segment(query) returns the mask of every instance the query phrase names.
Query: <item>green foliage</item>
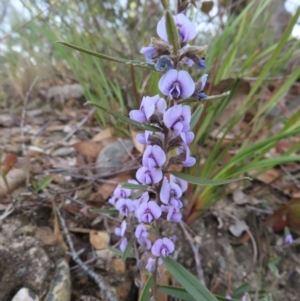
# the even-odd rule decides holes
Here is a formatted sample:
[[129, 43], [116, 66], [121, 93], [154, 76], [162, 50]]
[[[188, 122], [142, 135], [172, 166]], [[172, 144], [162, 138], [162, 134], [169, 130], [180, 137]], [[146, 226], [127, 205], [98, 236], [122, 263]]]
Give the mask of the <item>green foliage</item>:
[[172, 275], [195, 300], [212, 301], [217, 301], [217, 300], [203, 284], [182, 266], [173, 259], [169, 257], [163, 257], [163, 262], [165, 265], [167, 269]]

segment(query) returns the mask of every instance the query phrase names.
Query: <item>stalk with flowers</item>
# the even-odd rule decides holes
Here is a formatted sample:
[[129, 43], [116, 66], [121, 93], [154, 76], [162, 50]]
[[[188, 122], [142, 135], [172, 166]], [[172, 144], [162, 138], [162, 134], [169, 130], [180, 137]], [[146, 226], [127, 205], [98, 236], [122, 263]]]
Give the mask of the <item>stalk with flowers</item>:
[[[205, 57], [207, 46], [192, 46], [187, 44], [196, 37], [196, 28], [185, 14], [190, 4], [197, 6], [197, 0], [177, 0], [177, 15], [172, 15], [168, 8], [166, 1], [161, 1], [165, 9], [165, 13], [157, 25], [157, 33], [160, 39], [152, 38], [149, 46], [142, 48], [140, 52], [146, 57], [146, 63], [111, 57], [74, 46], [66, 43], [61, 43], [67, 46], [101, 58], [145, 68], [162, 73], [158, 86], [163, 98], [159, 95], [143, 96], [139, 109], [130, 111], [129, 118], [100, 105], [99, 107], [124, 121], [143, 129], [144, 133], [137, 136], [138, 142], [146, 146], [142, 159], [142, 166], [136, 171], [136, 179], [131, 180], [127, 184], [118, 185], [108, 202], [115, 207], [123, 218], [122, 222], [115, 230], [115, 234], [120, 237], [119, 248], [123, 253], [122, 259], [133, 253], [136, 258], [141, 271], [146, 270], [149, 275], [142, 294], [140, 300], [157, 300], [157, 293], [159, 289], [180, 299], [191, 300], [216, 301], [217, 299], [191, 274], [170, 257], [175, 252], [176, 236], [166, 237], [160, 235], [160, 230], [166, 222], [177, 223], [181, 222], [183, 205], [181, 198], [188, 186], [188, 182], [199, 185], [220, 185], [236, 181], [236, 179], [219, 181], [201, 179], [171, 170], [171, 166], [191, 167], [196, 164], [196, 159], [191, 156], [189, 145], [195, 138], [191, 126], [199, 116], [201, 110], [197, 110], [192, 116], [191, 107], [186, 103], [199, 102], [210, 98], [204, 93], [204, 89], [208, 75], [204, 73], [199, 80], [195, 83], [190, 74], [185, 68], [194, 66], [202, 71], [206, 69]], [[182, 286], [182, 288], [163, 287], [159, 286], [160, 273], [159, 266], [163, 264], [173, 276]]]

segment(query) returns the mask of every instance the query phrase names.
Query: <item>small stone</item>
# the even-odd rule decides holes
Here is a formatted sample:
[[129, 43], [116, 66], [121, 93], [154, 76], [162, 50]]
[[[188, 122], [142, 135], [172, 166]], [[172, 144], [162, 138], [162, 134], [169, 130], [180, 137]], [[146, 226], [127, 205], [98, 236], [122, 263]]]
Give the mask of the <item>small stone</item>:
[[13, 297], [12, 301], [39, 301], [39, 300], [38, 296], [33, 293], [33, 292], [26, 288], [23, 288], [19, 290], [17, 294]]

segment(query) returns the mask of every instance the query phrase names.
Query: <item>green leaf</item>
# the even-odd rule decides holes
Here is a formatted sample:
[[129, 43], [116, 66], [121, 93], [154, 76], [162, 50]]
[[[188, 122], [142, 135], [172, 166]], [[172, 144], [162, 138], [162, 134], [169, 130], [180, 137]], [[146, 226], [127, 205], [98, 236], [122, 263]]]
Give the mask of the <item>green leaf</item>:
[[112, 115], [122, 120], [123, 121], [132, 125], [143, 130], [147, 130], [155, 132], [160, 132], [162, 131], [160, 128], [146, 124], [137, 122], [127, 117], [122, 114], [111, 109], [95, 103], [88, 102], [85, 104], [92, 104], [92, 105], [102, 109], [103, 110]]
[[195, 184], [201, 186], [215, 186], [228, 184], [244, 180], [252, 180], [252, 179], [248, 177], [244, 177], [239, 179], [219, 180], [216, 180], [204, 179], [186, 174], [173, 171], [170, 171], [171, 174], [190, 183]]
[[130, 60], [121, 58], [113, 57], [100, 53], [89, 50], [72, 44], [60, 41], [56, 41], [57, 44], [61, 44], [68, 47], [93, 56], [103, 59], [116, 62], [139, 67], [149, 69], [153, 71], [157, 71], [154, 67], [154, 65], [139, 61], [135, 60]]
[[262, 299], [259, 300], [261, 301], [273, 301], [272, 295], [270, 293], [268, 296]]
[[[121, 257], [123, 257], [123, 252], [118, 249], [112, 247], [108, 247], [108, 249], [118, 256]], [[128, 258], [135, 258], [135, 255], [131, 253], [132, 254], [128, 254], [127, 257]]]
[[193, 298], [184, 288], [171, 286], [160, 286], [159, 289], [163, 292], [171, 296], [182, 300], [190, 301], [194, 301], [197, 300]]
[[39, 181], [38, 186], [38, 190], [42, 190], [48, 186], [52, 181], [52, 179], [51, 175], [46, 175], [44, 178]]
[[172, 275], [186, 290], [195, 300], [208, 301], [217, 301], [216, 297], [212, 294], [211, 293], [202, 283], [175, 260], [169, 257], [163, 257], [162, 259], [167, 269]]
[[178, 54], [181, 47], [180, 46], [179, 38], [178, 29], [175, 24], [173, 15], [172, 15], [170, 11], [166, 11], [165, 16], [166, 24], [166, 28], [168, 37], [168, 41], [173, 47], [173, 54], [176, 55]]
[[122, 258], [122, 262], [126, 262], [124, 261], [128, 258], [133, 246], [133, 242], [131, 241], [129, 241], [123, 253]]
[[200, 105], [199, 105], [193, 114], [192, 113], [190, 124], [190, 131], [194, 131], [193, 130], [195, 127], [200, 117], [203, 110], [204, 105], [202, 104]]
[[140, 296], [139, 301], [149, 301], [151, 297], [151, 289], [153, 284], [154, 278], [153, 280], [153, 275], [151, 275], [148, 279]]
[[96, 213], [110, 215], [115, 215], [119, 213], [119, 211], [115, 209], [92, 209], [91, 211]]
[[127, 183], [123, 183], [120, 185], [124, 188], [131, 189], [145, 189], [149, 187], [148, 185], [142, 185]]

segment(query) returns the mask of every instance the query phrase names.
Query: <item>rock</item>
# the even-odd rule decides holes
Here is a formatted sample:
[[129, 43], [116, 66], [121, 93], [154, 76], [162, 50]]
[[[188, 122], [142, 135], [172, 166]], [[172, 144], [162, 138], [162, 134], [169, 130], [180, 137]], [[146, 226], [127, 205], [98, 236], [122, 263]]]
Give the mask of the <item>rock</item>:
[[11, 301], [39, 301], [40, 299], [30, 290], [26, 288], [23, 288], [18, 291], [18, 292], [13, 298]]
[[118, 170], [120, 170], [121, 165], [125, 162], [128, 157], [128, 151], [130, 154], [134, 146], [133, 142], [131, 140], [127, 140], [123, 139], [122, 142], [118, 141], [115, 141], [115, 142], [104, 147], [100, 152], [96, 160], [97, 171], [102, 174], [108, 172], [114, 172]]
[[53, 264], [43, 249], [38, 245], [38, 241], [32, 237], [22, 237], [20, 238], [15, 238], [8, 242], [0, 246], [0, 301], [6, 301], [16, 290], [16, 288], [22, 287], [26, 287], [32, 290], [41, 298], [46, 294], [48, 288], [49, 278], [53, 268]]
[[56, 270], [55, 274], [51, 283], [50, 289], [48, 294], [44, 301], [70, 301], [71, 297], [71, 288], [70, 271], [69, 266], [66, 260], [62, 259], [57, 262], [56, 266]]

